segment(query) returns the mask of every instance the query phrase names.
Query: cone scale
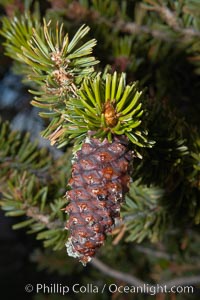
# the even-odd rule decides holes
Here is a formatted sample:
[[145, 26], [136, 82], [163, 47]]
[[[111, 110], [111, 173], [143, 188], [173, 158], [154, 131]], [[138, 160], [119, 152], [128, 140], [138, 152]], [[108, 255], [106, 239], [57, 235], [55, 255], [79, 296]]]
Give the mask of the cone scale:
[[71, 189], [66, 193], [67, 198], [70, 202], [66, 208], [66, 212], [70, 215], [66, 227], [69, 231], [70, 235], [66, 245], [69, 256], [77, 257], [84, 265], [94, 256], [98, 248], [102, 246], [106, 238], [106, 234], [111, 231], [116, 218], [120, 216], [120, 206], [124, 199], [125, 194], [129, 189], [130, 175], [129, 177], [130, 167], [130, 163], [133, 157], [132, 152], [128, 148], [128, 139], [124, 136], [115, 136], [110, 144], [106, 138], [103, 142], [94, 138], [88, 138], [83, 144], [81, 149], [76, 153], [76, 157], [72, 169], [72, 176], [69, 182]]

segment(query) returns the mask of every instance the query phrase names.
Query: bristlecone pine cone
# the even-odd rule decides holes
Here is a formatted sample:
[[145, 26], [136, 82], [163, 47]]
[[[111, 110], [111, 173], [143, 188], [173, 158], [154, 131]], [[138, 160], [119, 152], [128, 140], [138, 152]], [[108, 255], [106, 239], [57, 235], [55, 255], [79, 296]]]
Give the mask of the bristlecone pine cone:
[[69, 213], [69, 219], [65, 228], [69, 229], [70, 235], [66, 245], [69, 256], [78, 257], [81, 262], [85, 265], [95, 254], [97, 249], [103, 244], [106, 237], [106, 233], [110, 232], [113, 224], [120, 213], [120, 204], [123, 202], [125, 194], [129, 189], [130, 175], [129, 177], [130, 167], [130, 163], [133, 157], [132, 152], [128, 148], [128, 139], [124, 136], [115, 136], [111, 144], [106, 138], [102, 143], [99, 139], [91, 138], [87, 138], [81, 149], [76, 153], [76, 157], [72, 169], [72, 177], [69, 182], [71, 189], [67, 193], [67, 197], [70, 202], [65, 210]]

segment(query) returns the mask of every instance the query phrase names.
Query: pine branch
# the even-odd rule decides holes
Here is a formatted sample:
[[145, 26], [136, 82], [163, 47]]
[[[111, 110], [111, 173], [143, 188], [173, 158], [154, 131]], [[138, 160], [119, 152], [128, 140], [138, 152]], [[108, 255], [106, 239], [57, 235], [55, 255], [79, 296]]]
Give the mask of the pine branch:
[[111, 23], [109, 24], [110, 28], [112, 26], [116, 26], [120, 32], [127, 33], [132, 35], [147, 34], [157, 39], [167, 42], [172, 42], [172, 37], [171, 39], [170, 35], [166, 34], [166, 32], [161, 31], [161, 30], [149, 28], [150, 27], [146, 26], [139, 25], [133, 22], [130, 22], [118, 21], [115, 25]]
[[177, 255], [173, 254], [169, 254], [165, 252], [156, 250], [157, 249], [152, 249], [145, 247], [141, 245], [137, 245], [136, 244], [135, 249], [142, 253], [146, 254], [152, 257], [161, 258], [162, 258], [172, 261], [176, 259], [177, 259]]
[[121, 272], [117, 270], [115, 270], [105, 264], [98, 259], [97, 258], [93, 258], [90, 264], [105, 274], [111, 277], [116, 279], [121, 280], [126, 283], [130, 284], [134, 286], [142, 286], [146, 283], [141, 280], [129, 274]]
[[67, 137], [64, 131], [63, 126], [64, 119], [63, 114], [65, 107], [65, 103], [71, 97], [76, 97], [78, 89], [84, 77], [91, 76], [94, 72], [93, 66], [99, 62], [91, 55], [93, 48], [96, 44], [96, 40], [92, 39], [83, 44], [82, 40], [89, 31], [89, 26], [82, 25], [70, 41], [68, 35], [63, 33], [63, 25], [54, 25], [44, 19], [42, 25], [36, 16], [32, 16], [27, 12], [20, 17], [15, 17], [12, 21], [5, 17], [3, 19], [3, 26], [0, 33], [6, 38], [5, 46], [7, 55], [23, 65], [22, 74], [26, 76], [26, 81], [34, 83], [33, 89], [29, 91], [35, 95], [32, 104], [44, 110], [40, 115], [45, 118], [50, 118], [52, 121], [43, 133], [43, 136], [49, 138], [53, 145], [60, 137], [62, 146], [68, 143]]
[[[200, 74], [200, 64], [199, 55], [200, 51], [199, 44], [200, 29], [199, 22], [199, 2], [183, 0], [185, 1], [174, 1], [176, 2], [166, 1], [164, 4], [159, 1], [141, 1], [141, 3], [129, 9], [129, 4], [125, 1], [113, 5], [113, 1], [107, 2], [95, 1], [91, 3], [79, 1], [74, 1], [63, 4], [68, 19], [76, 21], [77, 23], [86, 21], [92, 24], [95, 22], [101, 30], [100, 39], [103, 34], [105, 43], [108, 44], [107, 33], [111, 31], [116, 38], [113, 40], [119, 40], [120, 36], [124, 34], [134, 39], [134, 47], [145, 48], [146, 47], [147, 55], [158, 55], [160, 48], [165, 48], [165, 52], [171, 46], [173, 50], [184, 50], [187, 56], [188, 61], [194, 65], [196, 74]], [[141, 52], [139, 50], [135, 57], [131, 56], [128, 57], [129, 61], [125, 63], [126, 72], [130, 67], [130, 61], [131, 63], [132, 72], [139, 67]], [[124, 72], [124, 58], [121, 63], [119, 60], [119, 66]], [[116, 45], [113, 42], [108, 45], [112, 48]], [[62, 12], [57, 10], [58, 15]], [[115, 60], [119, 59], [117, 55]], [[143, 55], [141, 59], [145, 59]], [[133, 11], [135, 13], [129, 13]]]
[[168, 225], [170, 228], [170, 221], [167, 217], [165, 208], [160, 205], [160, 201], [164, 195], [164, 190], [152, 186], [150, 187], [143, 186], [139, 183], [135, 182], [130, 185], [130, 190], [126, 197], [126, 203], [123, 205], [121, 215], [122, 215], [128, 237], [126, 239], [127, 242], [131, 242], [135, 241], [139, 243], [147, 238], [154, 242], [158, 241], [163, 237], [164, 233]]
[[[158, 5], [158, 3], [151, 2], [152, 5], [146, 5], [143, 3], [140, 4], [140, 9], [143, 9], [147, 11], [154, 11], [158, 13], [169, 26], [171, 28], [182, 36], [180, 38], [174, 37], [168, 32], [165, 30], [154, 29], [148, 26], [142, 25], [135, 22], [130, 22], [124, 19], [124, 14], [120, 15], [119, 12], [121, 8], [116, 6], [115, 11], [119, 17], [115, 18], [110, 18], [106, 15], [110, 14], [113, 15], [113, 7], [107, 7], [106, 13], [102, 12], [100, 4], [99, 6], [92, 5], [94, 6], [88, 8], [78, 2], [73, 6], [72, 4], [69, 4], [69, 8], [67, 12], [67, 16], [71, 18], [71, 9], [75, 6], [77, 10], [83, 11], [85, 16], [91, 20], [95, 18], [95, 20], [99, 25], [104, 24], [110, 28], [115, 28], [115, 30], [119, 30], [121, 32], [137, 35], [142, 33], [150, 35], [157, 39], [160, 39], [167, 42], [171, 42], [175, 40], [179, 41], [186, 39], [190, 40], [191, 38], [200, 36], [200, 30], [195, 29], [192, 27], [183, 28], [179, 23], [178, 19], [174, 12], [166, 6], [162, 5]], [[187, 10], [185, 6], [183, 12], [186, 14]], [[74, 14], [73, 16], [78, 19], [79, 15]]]
[[200, 31], [195, 29], [191, 27], [185, 28], [181, 27], [181, 24], [175, 11], [173, 11], [166, 6], [162, 5], [160, 5], [157, 3], [153, 1], [149, 1], [147, 0], [145, 1], [153, 4], [151, 5], [149, 5], [141, 4], [141, 7], [148, 11], [153, 11], [157, 12], [160, 16], [169, 26], [171, 28], [176, 32], [180, 33], [181, 37], [181, 38], [185, 39], [189, 39], [189, 40], [194, 37], [200, 37]]
[[[25, 227], [29, 228], [28, 233], [32, 233], [36, 234], [36, 238], [39, 239], [44, 240], [44, 246], [47, 247], [51, 246], [55, 251], [63, 248], [67, 238], [67, 233], [64, 229], [64, 224], [66, 220], [61, 210], [66, 201], [62, 198], [55, 199], [48, 204], [48, 197], [50, 197], [50, 187], [45, 186], [41, 186], [41, 182], [34, 176], [30, 176], [28, 173], [18, 174], [14, 172], [11, 178], [7, 181], [7, 185], [3, 186], [0, 204], [3, 211], [5, 211], [5, 215], [14, 217], [25, 216], [24, 220], [13, 225], [13, 229], [20, 229]], [[16, 219], [17, 223], [18, 219]]]
[[37, 207], [26, 207], [26, 205], [24, 205], [23, 208], [25, 210], [26, 216], [31, 218], [35, 220], [37, 222], [41, 224], [44, 224], [46, 228], [52, 230], [50, 229], [62, 228], [64, 223], [59, 220], [50, 221], [50, 217], [49, 214], [42, 214], [39, 208]]
[[[177, 278], [167, 281], [157, 283], [156, 285], [145, 282], [139, 279], [132, 275], [125, 273], [121, 272], [110, 267], [105, 264], [98, 259], [97, 258], [93, 258], [93, 260], [89, 263], [99, 270], [110, 277], [120, 280], [125, 283], [132, 285], [136, 287], [145, 288], [147, 285], [155, 288], [155, 294], [161, 293], [157, 286], [163, 286], [168, 292], [173, 287], [183, 286], [187, 285], [198, 285], [200, 282], [200, 276], [183, 277]], [[146, 289], [146, 294], [150, 293], [150, 290], [149, 293]]]
[[161, 283], [161, 285], [165, 286], [166, 284], [167, 290], [169, 290], [174, 286], [178, 286], [193, 285], [198, 285], [200, 282], [200, 276], [193, 276], [189, 277], [190, 276], [186, 277], [183, 277], [177, 278], [164, 282]]
[[0, 120], [0, 164], [1, 168], [0, 171], [1, 177], [9, 178], [10, 170], [14, 171], [14, 170], [23, 172], [28, 169], [31, 174], [35, 174], [42, 178], [46, 174], [47, 170], [51, 165], [53, 161], [53, 157], [52, 156], [47, 149], [38, 147], [38, 141], [33, 141], [35, 142], [30, 141], [30, 134], [26, 133], [24, 136], [21, 132], [11, 130], [8, 122], [4, 122]]
[[[11, 131], [8, 123], [0, 122], [0, 152], [1, 156], [0, 163], [0, 176], [1, 198], [0, 203], [1, 207], [5, 212], [5, 216], [19, 217], [23, 216], [23, 221], [14, 225], [12, 229], [19, 229], [25, 227], [29, 228], [29, 233], [36, 233], [38, 239], [44, 240], [44, 246], [53, 246], [55, 250], [63, 248], [67, 238], [67, 233], [64, 229], [64, 224], [66, 221], [65, 215], [61, 210], [66, 202], [66, 200], [62, 198], [66, 183], [67, 178], [70, 174], [70, 167], [69, 152], [55, 160], [45, 148], [39, 148], [37, 142], [33, 143], [30, 140], [29, 135], [24, 135], [16, 131]], [[16, 222], [20, 222], [17, 217]]]
[[[104, 263], [98, 258], [93, 258], [90, 265], [101, 272], [102, 274], [119, 281], [125, 285], [136, 286], [141, 293], [142, 288], [147, 291], [147, 287], [152, 287], [151, 291], [155, 290], [155, 294], [161, 292], [161, 288], [159, 291], [158, 286], [165, 286], [166, 290], [170, 290], [171, 287], [180, 286], [184, 287], [190, 285], [194, 286], [199, 284], [199, 276], [184, 276], [165, 281], [158, 282], [154, 283], [150, 282], [146, 282], [133, 275], [128, 273], [122, 272], [111, 267]], [[55, 258], [51, 251], [50, 253], [45, 250], [45, 253], [37, 250], [32, 254], [32, 260], [40, 264], [40, 266], [44, 269], [48, 268], [52, 271], [56, 271], [62, 274], [71, 274], [71, 268], [69, 271], [69, 267], [64, 268], [65, 262], [64, 254], [60, 252], [60, 257]], [[70, 267], [75, 268], [72, 264]], [[99, 281], [99, 275], [98, 278]], [[75, 266], [76, 269], [76, 264]], [[145, 288], [146, 285], [146, 290]]]

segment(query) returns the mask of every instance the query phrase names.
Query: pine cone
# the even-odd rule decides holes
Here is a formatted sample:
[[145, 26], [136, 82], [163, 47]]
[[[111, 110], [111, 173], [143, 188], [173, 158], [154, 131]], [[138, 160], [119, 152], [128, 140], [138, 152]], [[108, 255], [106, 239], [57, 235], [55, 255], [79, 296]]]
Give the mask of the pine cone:
[[95, 138], [91, 138], [82, 145], [82, 149], [77, 152], [75, 162], [72, 169], [72, 177], [69, 182], [70, 189], [66, 195], [70, 202], [66, 209], [69, 214], [69, 219], [66, 226], [70, 233], [70, 236], [66, 244], [68, 254], [74, 257], [78, 257], [81, 262], [85, 264], [94, 256], [96, 251], [104, 242], [106, 233], [110, 232], [115, 219], [120, 213], [120, 204], [123, 202], [125, 193], [129, 190], [129, 184], [130, 178], [129, 174], [130, 168], [130, 162], [132, 159], [132, 153], [128, 148], [128, 139], [124, 136], [119, 137], [115, 136], [111, 144], [106, 138], [103, 142]]

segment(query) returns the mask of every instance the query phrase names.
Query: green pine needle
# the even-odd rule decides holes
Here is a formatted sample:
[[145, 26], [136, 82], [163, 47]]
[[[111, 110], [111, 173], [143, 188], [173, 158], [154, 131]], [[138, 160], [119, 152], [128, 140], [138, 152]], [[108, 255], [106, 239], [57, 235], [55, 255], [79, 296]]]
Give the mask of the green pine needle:
[[[141, 118], [143, 113], [142, 104], [139, 100], [141, 99], [142, 92], [137, 90], [137, 83], [133, 83], [132, 85], [126, 85], [125, 75], [123, 72], [119, 77], [116, 71], [113, 75], [107, 74], [104, 78], [100, 73], [94, 78], [86, 78], [83, 82], [78, 94], [78, 99], [71, 98], [66, 104], [67, 112], [65, 115], [66, 125], [66, 131], [69, 135], [73, 134], [73, 139], [79, 136], [80, 128], [86, 138], [89, 131], [93, 133], [94, 136], [102, 139], [107, 138], [111, 141], [113, 136], [125, 134], [131, 142], [138, 146], [142, 147], [150, 145], [145, 137], [146, 132], [138, 129], [142, 123]], [[137, 127], [137, 135], [135, 132]]]

